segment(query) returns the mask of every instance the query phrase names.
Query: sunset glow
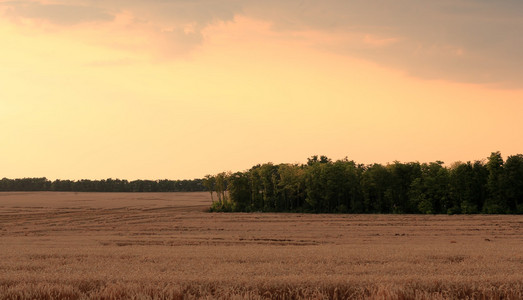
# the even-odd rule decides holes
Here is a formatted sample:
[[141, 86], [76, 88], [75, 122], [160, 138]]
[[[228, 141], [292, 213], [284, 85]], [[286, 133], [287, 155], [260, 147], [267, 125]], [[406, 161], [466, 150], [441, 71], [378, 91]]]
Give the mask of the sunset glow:
[[92, 1], [88, 0], [42, 1], [0, 1], [0, 124], [2, 131], [0, 178], [43, 177], [54, 179], [108, 178], [189, 179], [228, 170], [239, 171], [264, 162], [304, 162], [310, 155], [321, 154], [337, 159], [347, 157], [361, 163], [404, 161], [463, 161], [485, 159], [493, 150], [509, 155], [523, 152], [523, 71], [522, 4], [514, 1], [502, 1], [491, 4], [472, 1], [440, 1], [421, 6], [417, 0], [396, 5], [381, 1], [372, 5], [364, 1], [286, 2], [226, 1]]

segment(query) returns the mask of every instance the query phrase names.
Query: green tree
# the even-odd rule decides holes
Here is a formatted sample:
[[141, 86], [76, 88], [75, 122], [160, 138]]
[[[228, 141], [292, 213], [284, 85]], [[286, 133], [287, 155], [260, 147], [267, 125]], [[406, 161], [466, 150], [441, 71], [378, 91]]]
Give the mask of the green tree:
[[297, 209], [302, 207], [303, 203], [304, 194], [304, 169], [297, 165], [285, 164], [280, 164], [278, 170], [279, 176], [278, 189], [280, 193], [283, 200], [284, 206], [285, 211], [293, 211]]
[[213, 195], [215, 187], [216, 180], [214, 176], [210, 175], [205, 175], [205, 176], [203, 180], [203, 184], [207, 190], [208, 191], [210, 192], [211, 198], [211, 202], [214, 203], [214, 200]]
[[504, 165], [503, 187], [505, 199], [505, 203], [510, 213], [523, 213], [523, 155], [519, 154], [517, 155], [509, 156], [506, 161]]
[[257, 169], [260, 181], [262, 194], [263, 204], [263, 211], [274, 211], [279, 206], [278, 199], [278, 188], [277, 184], [278, 172], [277, 174], [278, 168], [271, 163], [267, 163], [262, 165]]
[[461, 212], [466, 214], [477, 213], [478, 211], [478, 206], [473, 194], [474, 190], [474, 170], [472, 164], [469, 162], [465, 163], [459, 162], [452, 165], [450, 171], [449, 191], [451, 202], [453, 207], [459, 207]]
[[392, 205], [392, 213], [414, 213], [419, 212], [418, 207], [417, 207], [411, 203], [409, 195], [412, 183], [415, 179], [421, 177], [421, 167], [418, 162], [402, 163], [396, 161], [392, 164], [387, 166], [391, 175], [391, 184], [386, 192], [386, 196]]
[[455, 207], [450, 203], [448, 195], [448, 187], [449, 181], [448, 170], [442, 166], [444, 162], [438, 161], [429, 164], [425, 163], [421, 165], [421, 175], [412, 181], [409, 193], [410, 202], [410, 206], [417, 209], [419, 212], [428, 214], [443, 213], [459, 213], [459, 207]]
[[325, 206], [325, 203], [323, 203], [322, 199], [324, 188], [322, 180], [322, 176], [324, 165], [316, 161], [311, 162], [310, 159], [307, 167], [305, 170], [305, 182], [306, 198], [306, 202], [309, 208], [314, 212], [323, 212], [323, 206]]
[[505, 213], [508, 209], [506, 205], [505, 200], [503, 196], [503, 161], [500, 151], [496, 152], [492, 152], [488, 160], [486, 165], [488, 172], [488, 179], [487, 184], [488, 196], [484, 205], [483, 211], [487, 213]]
[[222, 204], [227, 200], [226, 193], [227, 189], [227, 185], [226, 181], [228, 176], [226, 172], [221, 172], [215, 176], [215, 189], [219, 203]]
[[392, 205], [390, 201], [387, 201], [391, 198], [386, 197], [386, 192], [390, 186], [390, 174], [388, 169], [380, 164], [374, 164], [366, 167], [362, 174], [361, 185], [364, 201], [365, 211], [371, 213], [390, 213]]
[[232, 211], [248, 211], [252, 210], [251, 203], [251, 193], [249, 179], [248, 175], [241, 172], [237, 172], [228, 176], [228, 188], [230, 201], [232, 202]]
[[260, 172], [261, 165], [257, 165], [253, 167], [248, 171], [247, 170], [248, 175], [251, 193], [251, 206], [253, 210], [263, 210], [264, 204], [263, 193], [263, 189], [261, 181]]

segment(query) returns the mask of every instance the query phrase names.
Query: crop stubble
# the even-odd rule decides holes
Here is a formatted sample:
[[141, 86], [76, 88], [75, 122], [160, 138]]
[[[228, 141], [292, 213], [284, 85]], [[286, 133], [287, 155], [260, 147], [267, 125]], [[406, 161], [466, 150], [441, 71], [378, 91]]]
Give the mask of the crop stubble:
[[204, 212], [210, 203], [209, 193], [40, 193], [0, 193], [0, 298], [54, 298], [71, 299], [94, 298], [115, 299], [124, 297], [145, 298], [356, 298], [400, 299], [405, 298], [478, 298], [485, 297], [523, 299], [523, 217], [490, 215], [457, 216], [393, 215], [335, 215], [248, 213], [225, 214]]

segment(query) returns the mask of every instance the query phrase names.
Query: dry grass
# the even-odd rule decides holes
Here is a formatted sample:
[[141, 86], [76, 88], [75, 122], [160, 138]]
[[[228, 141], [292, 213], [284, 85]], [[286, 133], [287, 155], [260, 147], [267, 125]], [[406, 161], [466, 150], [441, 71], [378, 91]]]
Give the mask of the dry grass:
[[117, 299], [124, 298], [145, 299], [238, 298], [261, 299], [326, 299], [368, 298], [381, 299], [453, 299], [458, 298], [523, 299], [523, 216], [515, 216], [321, 215], [287, 214], [211, 214], [203, 211], [209, 206], [209, 195], [204, 193], [125, 194], [65, 193], [0, 193], [0, 299]]

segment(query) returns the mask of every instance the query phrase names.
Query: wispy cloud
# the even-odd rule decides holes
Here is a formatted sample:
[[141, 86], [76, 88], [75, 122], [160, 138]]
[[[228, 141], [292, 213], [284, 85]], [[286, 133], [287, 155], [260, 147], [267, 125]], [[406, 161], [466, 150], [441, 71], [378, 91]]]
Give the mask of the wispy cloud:
[[109, 67], [113, 67], [128, 66], [136, 64], [137, 62], [136, 60], [124, 58], [124, 59], [104, 60], [100, 60], [92, 61], [86, 64], [87, 66], [92, 67], [100, 67], [104, 68]]
[[[442, 79], [454, 81], [498, 85], [506, 87], [523, 88], [523, 7], [523, 2], [514, 0], [490, 1], [461, 0], [423, 1], [414, 0], [392, 1], [381, 0], [375, 1], [354, 0], [348, 1], [333, 0], [317, 1], [291, 1], [281, 4], [277, 1], [252, 2], [246, 12], [254, 16], [273, 21], [275, 30], [288, 30], [292, 31], [313, 29], [338, 34], [339, 38], [337, 43], [329, 45], [319, 44], [318, 47], [370, 60], [385, 66], [401, 70], [413, 76], [429, 79]], [[369, 37], [357, 42], [350, 38], [354, 33]]]
[[485, 84], [523, 89], [523, 1], [515, 0], [488, 1], [484, 0], [448, 0], [434, 1], [404, 0], [400, 1], [332, 0], [317, 1], [307, 0], [267, 1], [211, 0], [126, 0], [99, 1], [95, 0], [43, 1], [8, 1], [0, 2], [5, 14], [13, 18], [23, 18], [43, 20], [59, 26], [65, 26], [89, 22], [115, 22], [115, 16], [124, 13], [132, 16], [132, 22], [121, 29], [144, 35], [150, 40], [153, 36], [155, 45], [164, 49], [161, 53], [167, 57], [177, 57], [182, 53], [186, 53], [205, 42], [202, 32], [208, 27], [219, 22], [231, 22], [238, 15], [270, 22], [274, 31], [292, 34], [311, 30], [338, 37], [333, 43], [325, 44], [322, 39], [308, 43], [335, 52], [372, 61], [386, 67], [397, 69], [416, 77]]
[[47, 4], [31, 1], [8, 1], [0, 3], [0, 5], [4, 7], [6, 15], [15, 18], [22, 18], [42, 20], [59, 25], [71, 25], [89, 22], [104, 22], [114, 20], [114, 15], [104, 8], [77, 4]]

